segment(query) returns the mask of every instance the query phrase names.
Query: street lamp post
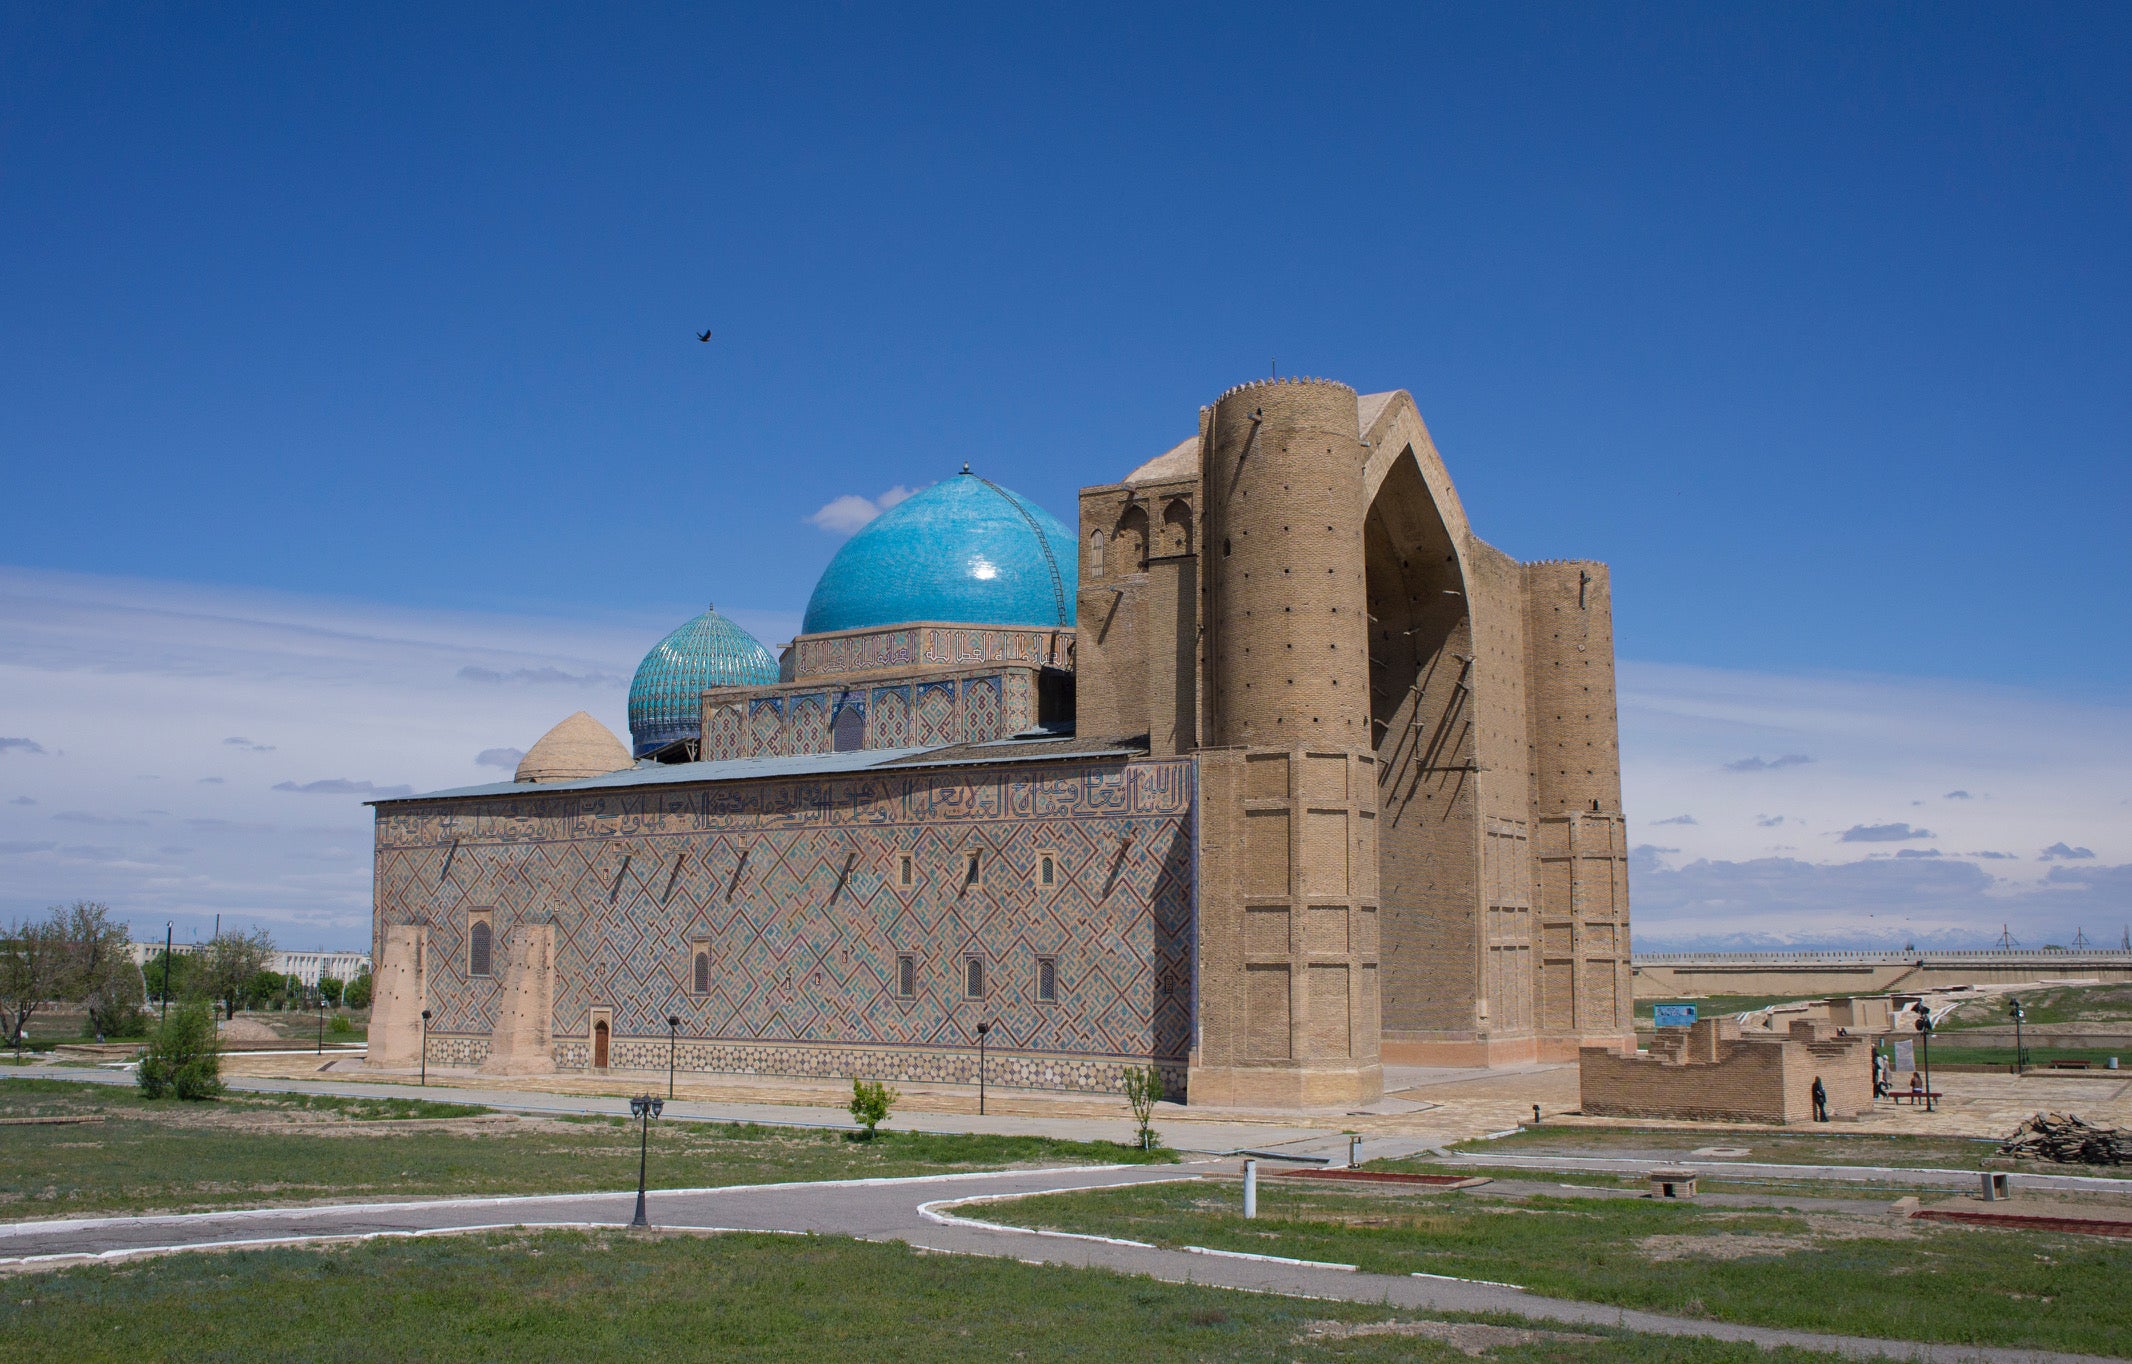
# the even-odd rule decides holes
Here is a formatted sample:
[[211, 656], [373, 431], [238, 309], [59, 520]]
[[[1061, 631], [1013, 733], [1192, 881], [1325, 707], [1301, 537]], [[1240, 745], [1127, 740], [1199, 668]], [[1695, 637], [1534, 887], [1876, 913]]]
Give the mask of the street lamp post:
[[663, 1101], [649, 1095], [631, 1098], [631, 1113], [640, 1119], [641, 1128], [640, 1143], [640, 1173], [635, 1212], [631, 1227], [649, 1227], [646, 1200], [646, 1183], [648, 1156], [648, 1123], [651, 1118], [659, 1116], [663, 1109]]
[[680, 1020], [677, 1015], [670, 1015], [667, 1020], [670, 1032], [669, 1055], [669, 1088], [668, 1099], [674, 1098], [675, 1052], [678, 1028]]
[[427, 1053], [426, 1032], [427, 1024], [432, 1016], [432, 1011], [426, 1008], [420, 1011], [421, 1027], [421, 1042], [420, 1051], [421, 1077], [420, 1084], [426, 1088], [426, 1067]]
[[1931, 1017], [1928, 1009], [1924, 1005], [1920, 1004], [1916, 1027], [1922, 1038], [1924, 1080], [1926, 1095], [1926, 1104], [1928, 1111], [1936, 1111], [1936, 1101], [1932, 1096], [1932, 1082], [1929, 1053], [1929, 1043], [1933, 1028]]
[[2014, 1072], [2017, 1076], [2023, 1073], [2027, 1060], [2025, 1048], [2023, 1041], [2022, 1025], [2025, 1018], [2025, 1010], [2017, 997], [2010, 1001], [2010, 1013], [2016, 1028], [2016, 1056], [2014, 1066]]
[[317, 1054], [323, 1055], [323, 1033], [325, 1025], [325, 1006], [323, 990], [319, 989], [316, 997], [318, 1017], [317, 1048]]
[[976, 1026], [976, 1032], [978, 1036], [980, 1056], [979, 1073], [980, 1105], [979, 1114], [984, 1116], [986, 1109], [986, 1073], [985, 1056], [986, 1038], [991, 1026], [988, 1022], [979, 1022]]

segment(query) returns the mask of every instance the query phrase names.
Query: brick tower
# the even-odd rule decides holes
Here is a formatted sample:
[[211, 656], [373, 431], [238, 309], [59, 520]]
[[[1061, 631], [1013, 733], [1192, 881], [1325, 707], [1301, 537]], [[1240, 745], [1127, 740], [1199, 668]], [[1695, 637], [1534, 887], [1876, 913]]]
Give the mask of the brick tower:
[[1376, 778], [1372, 751], [1363, 520], [1366, 449], [1357, 435], [1357, 394], [1345, 385], [1316, 379], [1252, 383], [1229, 391], [1203, 416], [1204, 579], [1200, 1029], [1189, 1084], [1195, 1102], [1325, 1105], [1368, 1103], [1382, 1092], [1378, 1037]]

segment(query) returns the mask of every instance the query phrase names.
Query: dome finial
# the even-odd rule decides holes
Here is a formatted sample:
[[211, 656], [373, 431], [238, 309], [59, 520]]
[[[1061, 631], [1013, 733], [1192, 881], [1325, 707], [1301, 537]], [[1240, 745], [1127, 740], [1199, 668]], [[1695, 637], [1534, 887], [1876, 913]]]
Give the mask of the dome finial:
[[971, 465], [966, 461], [962, 464], [961, 475], [971, 475]]

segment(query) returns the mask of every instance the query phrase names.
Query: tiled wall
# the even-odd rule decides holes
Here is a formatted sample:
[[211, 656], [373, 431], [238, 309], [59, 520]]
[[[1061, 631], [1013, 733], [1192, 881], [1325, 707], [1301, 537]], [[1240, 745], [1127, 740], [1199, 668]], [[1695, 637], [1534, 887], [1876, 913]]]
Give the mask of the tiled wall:
[[[559, 1064], [586, 1066], [591, 1009], [612, 1009], [612, 1066], [630, 1065], [631, 1047], [655, 1045], [661, 1067], [669, 1013], [702, 1069], [843, 1075], [859, 1062], [914, 1079], [974, 1076], [974, 1023], [986, 1020], [997, 1082], [1111, 1090], [1119, 1065], [1155, 1060], [1180, 1069], [1190, 1041], [1194, 764], [1189, 760], [1057, 763], [593, 792], [564, 792], [390, 805], [378, 810], [377, 922], [429, 924], [433, 1057], [469, 1055], [495, 1024], [498, 982], [466, 976], [465, 928], [472, 910], [490, 909], [500, 940], [521, 922], [553, 922], [556, 938], [553, 1033]], [[986, 962], [987, 998], [963, 999], [963, 961], [974, 954]], [[914, 955], [920, 980], [913, 999], [894, 994], [897, 954]], [[1059, 999], [1033, 998], [1037, 956], [1056, 961]], [[693, 994], [693, 952], [711, 953], [711, 990]], [[1041, 857], [1052, 857], [1056, 884], [1038, 885]], [[970, 852], [979, 854], [979, 884], [965, 885]], [[912, 885], [901, 884], [902, 854], [912, 857]]]
[[804, 636], [794, 642], [790, 676], [800, 680], [892, 669], [961, 668], [989, 664], [1074, 668], [1075, 631], [1071, 630], [1008, 629], [964, 626], [920, 624], [875, 630]]
[[825, 688], [790, 684], [758, 689], [723, 689], [706, 694], [702, 758], [714, 760], [982, 742], [1007, 737], [1034, 727], [1039, 719], [1039, 678], [1035, 669], [1009, 668], [990, 672], [925, 676], [881, 681], [862, 686]]

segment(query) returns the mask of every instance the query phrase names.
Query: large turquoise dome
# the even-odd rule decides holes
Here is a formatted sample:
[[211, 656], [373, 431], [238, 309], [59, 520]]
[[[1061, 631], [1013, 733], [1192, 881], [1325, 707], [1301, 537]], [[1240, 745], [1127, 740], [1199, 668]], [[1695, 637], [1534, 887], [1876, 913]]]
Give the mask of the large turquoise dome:
[[758, 640], [711, 608], [672, 632], [651, 649], [637, 668], [630, 691], [628, 712], [633, 756], [641, 758], [677, 740], [701, 738], [701, 691], [712, 687], [770, 684], [779, 680], [778, 660]]
[[966, 470], [962, 474], [928, 487], [880, 515], [841, 548], [818, 581], [805, 614], [802, 631], [809, 634], [869, 628], [924, 621], [1052, 628], [1075, 624], [1078, 560], [1075, 535], [1047, 512], [1014, 493]]

